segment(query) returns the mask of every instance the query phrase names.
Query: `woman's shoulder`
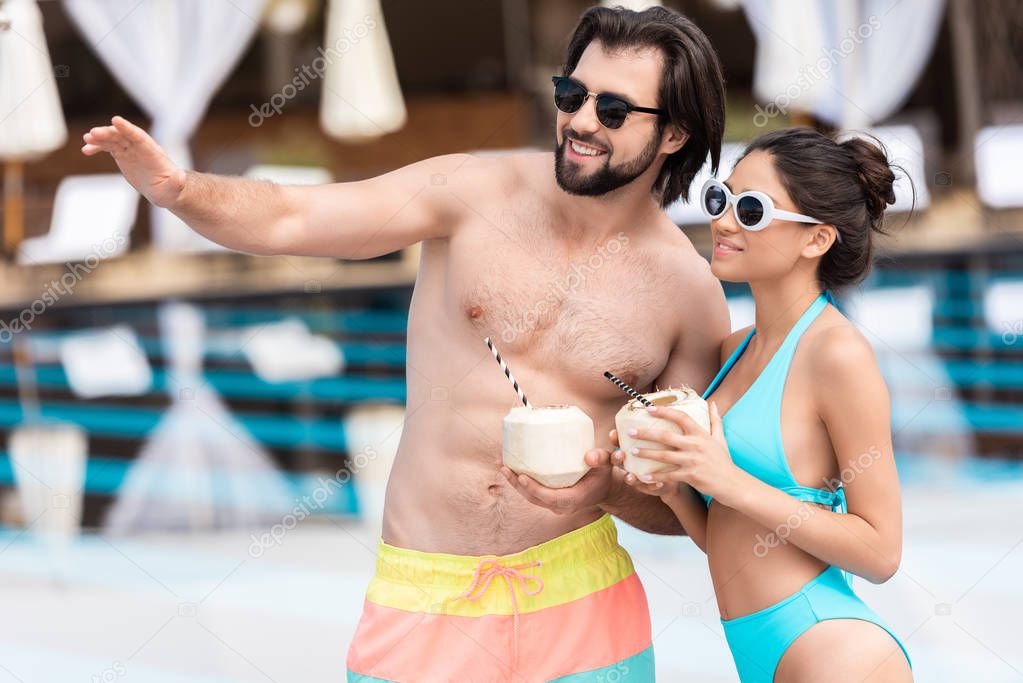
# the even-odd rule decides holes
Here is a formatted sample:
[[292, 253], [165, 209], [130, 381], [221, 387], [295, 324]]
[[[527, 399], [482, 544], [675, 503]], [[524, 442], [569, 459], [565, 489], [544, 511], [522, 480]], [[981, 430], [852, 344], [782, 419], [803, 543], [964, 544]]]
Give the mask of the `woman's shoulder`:
[[835, 309], [822, 314], [811, 328], [812, 334], [808, 350], [809, 366], [816, 380], [821, 383], [826, 384], [832, 381], [840, 383], [851, 377], [862, 376], [863, 372], [877, 367], [873, 349], [867, 337], [848, 319]]
[[868, 338], [869, 330], [862, 331], [835, 309], [829, 309], [810, 327], [801, 374], [809, 378], [814, 405], [821, 418], [829, 427], [851, 420], [865, 430], [869, 424], [858, 422], [868, 417], [872, 420], [881, 415], [889, 416], [890, 398], [887, 384], [875, 357], [873, 348]]

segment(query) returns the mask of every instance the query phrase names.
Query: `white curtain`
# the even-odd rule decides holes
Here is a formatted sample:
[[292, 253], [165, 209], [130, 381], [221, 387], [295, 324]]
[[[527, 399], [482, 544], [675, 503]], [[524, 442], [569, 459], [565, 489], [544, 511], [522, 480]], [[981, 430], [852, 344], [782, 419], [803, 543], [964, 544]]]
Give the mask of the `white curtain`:
[[[257, 30], [265, 0], [64, 0], [66, 10], [90, 45], [118, 81], [153, 120], [151, 133], [178, 166], [192, 168], [189, 140], [202, 119], [213, 95], [234, 67]], [[168, 211], [153, 207], [152, 222], [154, 243], [159, 247], [172, 250], [214, 249], [213, 243], [195, 233]]]
[[930, 56], [944, 10], [944, 0], [744, 0], [746, 14], [757, 39], [754, 91], [759, 102], [754, 123], [763, 127], [769, 119], [793, 110], [812, 114], [826, 122], [846, 128], [865, 128], [893, 114], [907, 98]]

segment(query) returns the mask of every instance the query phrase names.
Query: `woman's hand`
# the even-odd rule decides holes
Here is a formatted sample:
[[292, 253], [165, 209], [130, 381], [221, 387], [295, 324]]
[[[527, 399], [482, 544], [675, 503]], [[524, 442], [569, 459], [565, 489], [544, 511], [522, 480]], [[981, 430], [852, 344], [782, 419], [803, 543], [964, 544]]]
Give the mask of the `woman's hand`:
[[723, 434], [722, 422], [715, 403], [711, 401], [710, 408], [711, 431], [706, 431], [684, 412], [668, 407], [651, 407], [647, 409], [653, 416], [675, 423], [683, 430], [684, 434], [661, 428], [642, 428], [630, 431], [630, 436], [664, 445], [663, 449], [634, 448], [630, 454], [674, 466], [674, 469], [641, 476], [641, 481], [648, 486], [659, 484], [677, 491], [679, 482], [685, 483], [726, 505], [741, 485], [742, 472], [733, 462]]
[[[678, 482], [672, 484], [661, 482], [646, 483], [639, 480], [636, 475], [630, 472], [625, 472], [624, 480], [629, 487], [648, 495], [657, 496], [667, 503], [672, 498], [680, 495]], [[617, 430], [611, 430], [609, 434], [612, 444], [616, 448], [611, 454], [611, 464], [623, 469], [624, 461], [624, 454], [620, 449], [620, 445]]]

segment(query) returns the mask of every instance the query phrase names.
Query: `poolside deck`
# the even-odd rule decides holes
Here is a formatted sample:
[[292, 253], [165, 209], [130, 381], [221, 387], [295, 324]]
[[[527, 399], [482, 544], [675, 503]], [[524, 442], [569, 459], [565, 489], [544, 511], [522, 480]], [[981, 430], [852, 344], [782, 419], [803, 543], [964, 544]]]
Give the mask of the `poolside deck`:
[[[0, 624], [0, 681], [141, 680], [154, 683], [227, 683], [343, 680], [344, 656], [360, 612], [363, 593], [374, 566], [373, 535], [360, 523], [321, 519], [290, 531], [279, 545], [251, 553], [252, 539], [244, 533], [111, 539], [90, 535], [48, 564], [46, 550], [17, 530], [0, 537], [0, 598], [5, 617]], [[906, 641], [919, 681], [1019, 681], [1023, 676], [1023, 651], [1018, 647], [1017, 614], [1022, 607], [1023, 537], [1018, 521], [1023, 511], [1023, 479], [997, 483], [966, 482], [955, 478], [945, 485], [930, 478], [905, 485], [905, 553], [901, 571], [888, 583], [878, 587], [857, 579], [857, 589]], [[631, 550], [650, 597], [659, 681], [735, 681], [702, 555], [685, 539], [653, 537], [626, 528], [622, 542]]]

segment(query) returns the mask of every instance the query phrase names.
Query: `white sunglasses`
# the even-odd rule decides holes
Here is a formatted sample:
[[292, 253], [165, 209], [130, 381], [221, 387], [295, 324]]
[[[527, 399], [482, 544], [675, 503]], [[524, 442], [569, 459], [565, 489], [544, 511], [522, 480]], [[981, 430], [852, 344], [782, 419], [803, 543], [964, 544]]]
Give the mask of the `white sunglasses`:
[[[712, 219], [720, 218], [731, 204], [737, 222], [745, 229], [751, 231], [764, 230], [775, 218], [811, 224], [823, 224], [823, 221], [804, 215], [775, 208], [772, 199], [764, 193], [757, 191], [746, 191], [734, 196], [723, 182], [713, 178], [706, 181], [700, 193], [701, 206], [705, 214]], [[841, 235], [836, 231], [836, 240], [841, 243]]]

